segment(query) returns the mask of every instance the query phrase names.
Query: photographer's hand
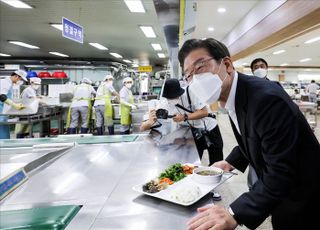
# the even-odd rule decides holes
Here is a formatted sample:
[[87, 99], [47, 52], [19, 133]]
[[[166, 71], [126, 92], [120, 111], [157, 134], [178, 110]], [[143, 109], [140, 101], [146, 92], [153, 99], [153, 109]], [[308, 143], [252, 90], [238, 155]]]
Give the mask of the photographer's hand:
[[185, 117], [184, 119], [184, 115], [180, 114], [175, 114], [175, 117], [173, 117], [173, 121], [178, 122], [180, 122], [184, 121]]
[[149, 111], [149, 119], [148, 119], [151, 124], [154, 124], [152, 123], [156, 122], [157, 118], [156, 115], [156, 111], [157, 110], [153, 109]]
[[150, 129], [154, 124], [157, 121], [156, 112], [155, 110], [151, 110], [149, 111], [148, 120], [143, 121], [140, 127], [140, 131], [145, 131]]

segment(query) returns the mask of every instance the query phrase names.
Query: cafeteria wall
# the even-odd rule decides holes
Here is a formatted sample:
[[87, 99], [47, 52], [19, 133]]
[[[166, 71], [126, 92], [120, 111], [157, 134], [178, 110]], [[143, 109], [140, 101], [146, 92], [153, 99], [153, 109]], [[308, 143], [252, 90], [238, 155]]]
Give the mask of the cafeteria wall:
[[112, 73], [108, 70], [99, 70], [91, 69], [93, 70], [87, 69], [74, 69], [70, 70], [65, 70], [63, 71], [67, 74], [70, 81], [74, 81], [79, 83], [85, 76], [94, 82], [98, 81], [102, 81], [104, 77], [108, 74], [110, 74]]

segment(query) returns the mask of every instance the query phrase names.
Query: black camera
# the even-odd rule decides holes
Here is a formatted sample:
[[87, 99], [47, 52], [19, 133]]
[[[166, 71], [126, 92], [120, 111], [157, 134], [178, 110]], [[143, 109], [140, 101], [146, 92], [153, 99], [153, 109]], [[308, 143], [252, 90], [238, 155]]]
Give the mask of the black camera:
[[203, 134], [203, 130], [201, 129], [196, 128], [192, 128], [192, 132], [195, 139], [198, 140], [202, 138]]
[[165, 119], [172, 118], [176, 115], [170, 115], [168, 114], [168, 110], [164, 109], [159, 109], [157, 110], [156, 111], [156, 115], [157, 119]]
[[209, 131], [205, 130], [207, 129], [196, 128], [192, 128], [192, 132], [195, 139], [198, 140], [202, 138], [203, 137], [206, 143], [207, 147], [209, 147], [213, 144], [209, 136]]
[[213, 113], [208, 113], [208, 117], [210, 117], [216, 119], [216, 115]]

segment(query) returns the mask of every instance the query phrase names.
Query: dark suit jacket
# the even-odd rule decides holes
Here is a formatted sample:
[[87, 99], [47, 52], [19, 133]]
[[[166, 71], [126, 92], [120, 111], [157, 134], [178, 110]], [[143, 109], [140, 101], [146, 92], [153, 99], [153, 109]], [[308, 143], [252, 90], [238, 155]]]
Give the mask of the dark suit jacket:
[[238, 144], [232, 151], [226, 160], [228, 162], [240, 171], [244, 171], [249, 163], [254, 167], [259, 178], [250, 191], [243, 194], [230, 205], [239, 224], [243, 224], [250, 228], [256, 228], [271, 214], [274, 229], [297, 229], [289, 227], [291, 222], [295, 228], [302, 223], [306, 224], [311, 222], [309, 215], [313, 215], [309, 209], [313, 203], [319, 203], [320, 192], [319, 188], [320, 182], [320, 170], [318, 169], [320, 161], [320, 146], [308, 123], [296, 104], [289, 97], [279, 84], [239, 73], [235, 99], [235, 108], [241, 135], [239, 135], [233, 123], [231, 122]]

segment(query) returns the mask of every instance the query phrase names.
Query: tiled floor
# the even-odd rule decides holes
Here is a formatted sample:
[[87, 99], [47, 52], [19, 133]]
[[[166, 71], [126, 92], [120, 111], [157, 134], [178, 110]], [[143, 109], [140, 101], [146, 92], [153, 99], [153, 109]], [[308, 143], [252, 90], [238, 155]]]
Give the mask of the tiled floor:
[[[231, 202], [244, 192], [248, 191], [247, 182], [247, 171], [244, 173], [237, 171], [238, 175], [234, 176], [229, 180], [225, 183], [216, 189], [217, 193], [218, 191], [222, 197], [222, 201], [215, 203], [221, 205], [222, 205], [227, 207]], [[225, 114], [219, 114], [217, 118], [218, 122], [222, 135], [224, 143], [224, 155], [225, 157], [230, 153], [232, 149], [237, 143], [234, 136], [230, 123], [228, 116]], [[259, 230], [267, 230], [272, 229], [271, 224], [270, 218], [268, 218], [263, 224], [258, 227]], [[320, 126], [318, 122], [318, 126], [315, 129], [315, 134], [320, 142]], [[208, 161], [206, 156], [203, 156], [202, 163], [206, 165]], [[246, 227], [238, 226], [237, 230], [242, 230], [247, 229]], [[224, 196], [224, 194], [228, 194], [228, 196]], [[318, 115], [318, 121], [319, 119], [319, 113]]]

